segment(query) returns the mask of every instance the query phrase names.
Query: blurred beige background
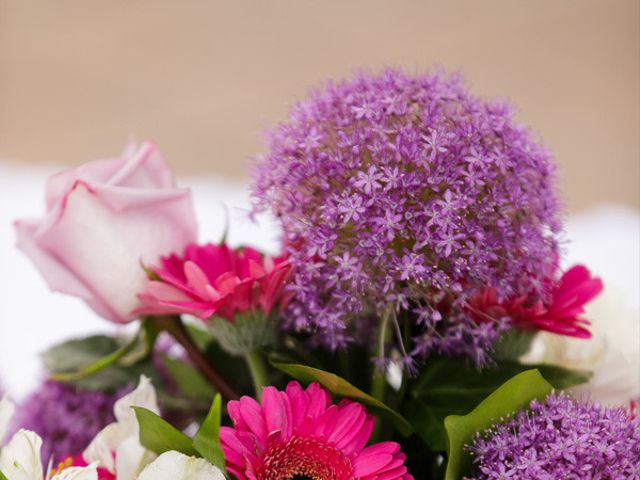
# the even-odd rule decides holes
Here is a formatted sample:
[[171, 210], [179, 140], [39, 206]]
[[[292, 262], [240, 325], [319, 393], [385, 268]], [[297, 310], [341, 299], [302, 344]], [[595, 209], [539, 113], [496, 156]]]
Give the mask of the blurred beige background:
[[268, 124], [283, 119], [289, 104], [302, 96], [309, 86], [328, 77], [342, 77], [355, 67], [379, 67], [389, 63], [420, 71], [434, 64], [463, 71], [477, 94], [510, 97], [520, 108], [520, 117], [539, 132], [558, 157], [566, 201], [573, 211], [609, 201], [640, 207], [640, 0], [630, 0], [378, 1], [276, 0], [268, 1], [54, 0], [0, 0], [0, 157], [29, 163], [73, 164], [117, 153], [130, 136], [155, 139], [178, 172], [187, 174], [208, 172], [244, 180], [249, 159], [261, 150], [260, 133]]

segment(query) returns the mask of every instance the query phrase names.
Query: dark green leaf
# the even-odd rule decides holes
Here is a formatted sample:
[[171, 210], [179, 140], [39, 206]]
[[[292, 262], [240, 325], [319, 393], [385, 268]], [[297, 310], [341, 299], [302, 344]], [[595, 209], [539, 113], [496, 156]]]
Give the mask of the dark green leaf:
[[102, 335], [96, 335], [78, 339], [73, 339], [54, 346], [42, 354], [42, 359], [47, 369], [53, 372], [64, 372], [75, 371], [86, 365], [93, 363], [98, 359], [108, 355], [119, 349], [120, 346], [114, 338]]
[[449, 415], [463, 415], [469, 412], [502, 384], [519, 373], [532, 368], [538, 368], [544, 376], [555, 388], [562, 389], [588, 381], [590, 373], [582, 371], [573, 371], [554, 366], [538, 365], [523, 365], [513, 361], [503, 361], [492, 367], [481, 370], [467, 364], [464, 360], [440, 358], [428, 363], [417, 380], [409, 386], [412, 398], [408, 403], [404, 415], [414, 425], [414, 429], [434, 451], [444, 451], [447, 445], [443, 419]]
[[250, 372], [245, 361], [240, 360], [223, 350], [216, 340], [208, 344], [205, 355], [211, 364], [221, 373], [223, 377], [232, 381], [233, 385], [237, 391], [248, 394], [253, 395], [254, 391], [254, 387], [252, 381]]
[[132, 383], [136, 383], [141, 374], [154, 378], [158, 377], [153, 366], [149, 360], [126, 366], [116, 362], [102, 366], [90, 375], [77, 377], [76, 373], [89, 365], [93, 365], [113, 355], [121, 349], [122, 345], [114, 338], [101, 335], [96, 335], [84, 338], [70, 340], [55, 346], [42, 354], [43, 364], [52, 373], [54, 378], [60, 378], [64, 381], [69, 381], [80, 388], [91, 390], [116, 390]]
[[209, 402], [213, 397], [216, 392], [197, 369], [181, 360], [162, 355], [161, 359], [175, 383], [183, 394], [187, 397], [194, 399], [203, 399]]
[[513, 328], [504, 333], [499, 340], [494, 346], [493, 357], [499, 360], [511, 360], [516, 361], [522, 356], [526, 354], [529, 350], [532, 342], [535, 337], [535, 332], [526, 331], [517, 328]]
[[0, 470], [0, 480], [8, 480], [8, 479]]
[[469, 445], [473, 440], [476, 434], [490, 427], [497, 420], [508, 416], [527, 406], [531, 400], [544, 398], [552, 391], [553, 387], [542, 376], [538, 370], [534, 369], [520, 373], [506, 382], [479, 404], [475, 409], [465, 416], [453, 415], [446, 417], [444, 423], [448, 438], [448, 460], [445, 480], [459, 480], [463, 475], [468, 474], [471, 464], [471, 455], [464, 450], [465, 445]]
[[133, 407], [140, 427], [140, 443], [146, 448], [158, 454], [161, 454], [167, 451], [174, 450], [190, 456], [201, 456], [194, 447], [190, 438], [167, 422], [155, 413], [145, 408], [139, 407]]
[[221, 419], [221, 398], [220, 394], [216, 394], [208, 414], [195, 436], [193, 440], [193, 445], [198, 452], [208, 461], [219, 468], [223, 471], [225, 470], [225, 463], [224, 454], [221, 447], [219, 434]]
[[374, 411], [388, 418], [402, 435], [409, 436], [413, 431], [411, 424], [397, 412], [392, 409], [380, 401], [364, 392], [342, 378], [332, 373], [303, 365], [272, 362], [273, 366], [283, 371], [292, 377], [304, 383], [308, 383], [317, 382], [335, 395], [352, 399], [362, 403], [368, 406]]

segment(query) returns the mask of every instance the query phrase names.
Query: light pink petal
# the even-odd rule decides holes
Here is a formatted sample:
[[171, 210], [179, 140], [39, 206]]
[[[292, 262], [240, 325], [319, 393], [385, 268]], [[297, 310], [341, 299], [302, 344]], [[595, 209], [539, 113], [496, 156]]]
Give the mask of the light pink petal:
[[184, 264], [184, 273], [190, 287], [197, 292], [200, 297], [205, 299], [208, 298], [209, 293], [207, 287], [209, 285], [209, 281], [205, 273], [193, 262], [187, 260]]
[[132, 188], [158, 189], [159, 188], [173, 188], [175, 185], [174, 176], [171, 170], [156, 146], [151, 142], [146, 141], [137, 149], [133, 149], [127, 153], [126, 160], [119, 170], [108, 179], [106, 183], [116, 186], [124, 186]]
[[159, 300], [170, 302], [177, 302], [190, 301], [193, 299], [185, 294], [182, 290], [178, 289], [173, 286], [163, 282], [157, 281], [149, 281], [145, 289], [145, 292]]
[[164, 207], [175, 208], [168, 204], [159, 207], [155, 214], [145, 209], [129, 211], [125, 214], [114, 212], [103, 204], [98, 197], [78, 183], [78, 187], [69, 194], [59, 218], [46, 229], [38, 233], [40, 245], [66, 265], [91, 291], [94, 301], [102, 302], [115, 313], [109, 318], [116, 321], [125, 321], [133, 319], [130, 313], [138, 304], [136, 293], [142, 291], [146, 282], [146, 276], [138, 262], [154, 263], [158, 256], [178, 248], [190, 241], [195, 231], [182, 231], [162, 217]]
[[21, 250], [29, 257], [39, 271], [40, 271], [51, 290], [71, 295], [78, 296], [85, 299], [90, 299], [91, 295], [90, 289], [84, 284], [59, 260], [45, 249], [40, 246], [38, 242], [37, 233], [39, 226], [39, 222], [31, 220], [20, 220], [13, 223], [17, 234], [17, 246]]

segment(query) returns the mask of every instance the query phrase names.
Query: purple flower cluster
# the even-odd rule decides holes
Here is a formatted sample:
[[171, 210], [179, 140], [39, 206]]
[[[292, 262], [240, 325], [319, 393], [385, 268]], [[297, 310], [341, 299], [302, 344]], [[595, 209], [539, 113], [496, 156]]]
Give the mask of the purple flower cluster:
[[510, 106], [502, 102], [488, 102], [471, 95], [458, 77], [435, 74], [412, 76], [396, 70], [388, 70], [376, 76], [361, 73], [346, 81], [326, 84], [292, 109], [289, 120], [270, 133], [268, 153], [256, 163], [253, 192], [257, 211], [270, 210], [281, 219], [296, 275], [290, 288], [296, 296], [285, 313], [289, 328], [311, 331], [331, 348], [341, 347], [352, 339], [351, 322], [360, 315], [394, 316], [398, 311], [415, 312], [420, 326], [412, 353], [418, 357], [434, 351], [450, 355], [467, 354], [483, 364], [487, 350], [504, 326], [496, 322], [480, 326], [463, 307], [466, 298], [481, 287], [494, 287], [502, 298], [534, 292], [544, 295], [543, 279], [552, 274], [557, 246], [555, 235], [560, 229], [558, 202], [554, 192], [554, 165], [548, 152], [534, 140], [526, 129], [514, 123]]
[[54, 462], [81, 452], [102, 428], [114, 421], [113, 408], [115, 401], [130, 390], [129, 388], [113, 393], [109, 393], [79, 389], [72, 385], [51, 381], [46, 381], [19, 406], [13, 423], [16, 429], [23, 428], [37, 432], [43, 438], [42, 457], [46, 462], [53, 456]]
[[521, 412], [507, 422], [496, 426], [479, 436], [469, 450], [474, 456], [474, 475], [467, 480], [504, 479], [553, 480], [559, 479], [591, 480], [621, 480], [640, 479], [640, 418], [634, 417], [624, 408], [607, 408], [595, 403], [581, 403], [563, 394], [551, 394], [544, 403], [532, 401], [529, 412]]

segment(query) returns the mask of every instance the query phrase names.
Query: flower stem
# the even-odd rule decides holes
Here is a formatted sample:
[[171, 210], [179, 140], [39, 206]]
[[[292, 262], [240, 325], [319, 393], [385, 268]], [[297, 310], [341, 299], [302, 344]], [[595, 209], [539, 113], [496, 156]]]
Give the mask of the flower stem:
[[384, 403], [385, 396], [387, 383], [386, 375], [383, 373], [375, 373], [372, 380], [371, 391], [371, 395], [378, 400]]
[[[387, 372], [385, 357], [385, 346], [387, 335], [387, 329], [390, 312], [386, 310], [382, 317], [378, 333], [378, 346], [379, 350], [378, 354], [383, 367], [376, 366], [374, 369], [373, 377], [371, 382], [370, 393], [373, 397], [385, 404], [385, 400], [387, 385], [387, 380], [386, 376]], [[380, 437], [382, 426], [380, 416], [376, 420], [373, 432], [371, 437], [374, 441]]]
[[171, 334], [178, 343], [183, 346], [189, 357], [199, 371], [226, 400], [234, 400], [239, 398], [239, 394], [228, 384], [226, 380], [209, 362], [200, 350], [192, 338], [179, 317], [175, 316], [164, 316], [155, 318], [156, 324], [161, 330], [164, 330]]
[[[379, 369], [376, 366], [372, 379], [370, 392], [373, 397], [384, 403], [387, 383], [386, 374], [386, 367]], [[381, 321], [378, 333], [378, 345], [379, 351], [378, 355], [384, 365], [385, 349], [385, 345], [387, 334], [387, 328], [389, 317], [389, 311], [385, 312]]]
[[250, 371], [255, 389], [256, 397], [257, 401], [261, 401], [262, 392], [262, 388], [266, 385], [268, 380], [266, 367], [263, 359], [261, 355], [257, 350], [246, 352], [245, 359]]

